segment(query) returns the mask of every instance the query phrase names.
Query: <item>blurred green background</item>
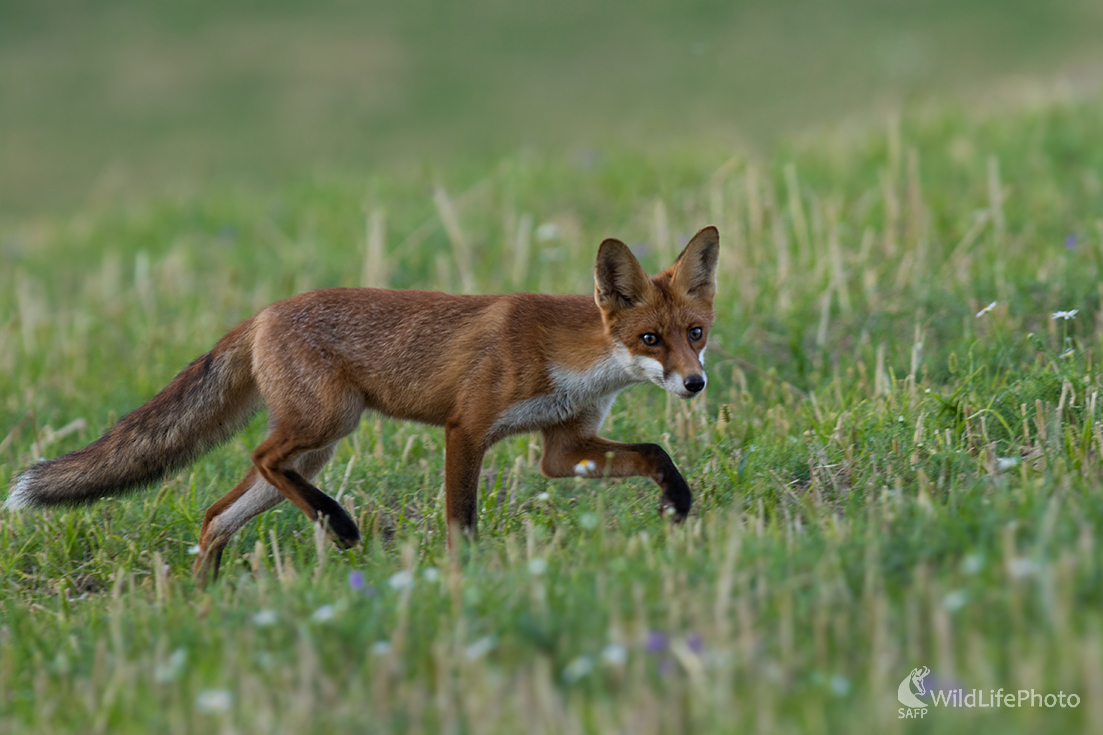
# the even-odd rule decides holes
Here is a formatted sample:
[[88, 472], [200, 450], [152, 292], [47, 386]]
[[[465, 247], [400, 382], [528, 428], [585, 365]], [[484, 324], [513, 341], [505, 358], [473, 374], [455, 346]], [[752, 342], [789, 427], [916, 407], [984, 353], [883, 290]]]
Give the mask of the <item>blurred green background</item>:
[[657, 147], [689, 141], [765, 150], [780, 136], [875, 114], [930, 97], [998, 98], [1002, 90], [1029, 80], [1067, 79], [1075, 89], [1092, 89], [1103, 62], [1103, 3], [1093, 0], [825, 0], [714, 2], [585, 1], [351, 2], [176, 2], [3, 0], [0, 4], [0, 217], [8, 220], [110, 198], [220, 181], [265, 183], [315, 170], [361, 172], [477, 161], [526, 147], [574, 155], [582, 164], [608, 147]]

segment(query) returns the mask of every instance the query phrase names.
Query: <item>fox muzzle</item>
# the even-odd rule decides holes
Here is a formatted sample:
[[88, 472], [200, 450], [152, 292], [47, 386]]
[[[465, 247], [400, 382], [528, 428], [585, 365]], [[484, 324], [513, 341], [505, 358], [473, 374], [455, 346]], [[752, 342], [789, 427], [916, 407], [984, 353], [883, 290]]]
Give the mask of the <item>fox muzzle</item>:
[[685, 378], [683, 384], [687, 390], [693, 393], [698, 393], [703, 390], [706, 384], [706, 381], [703, 375], [695, 374]]

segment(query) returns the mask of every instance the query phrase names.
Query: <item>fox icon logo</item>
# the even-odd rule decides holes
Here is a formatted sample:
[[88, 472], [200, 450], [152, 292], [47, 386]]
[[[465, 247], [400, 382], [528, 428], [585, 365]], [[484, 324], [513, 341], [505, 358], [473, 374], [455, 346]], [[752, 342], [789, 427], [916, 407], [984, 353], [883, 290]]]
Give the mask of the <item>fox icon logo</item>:
[[[930, 672], [927, 667], [913, 669], [901, 682], [898, 687], [898, 701], [908, 709], [900, 708], [900, 718], [923, 716], [926, 712], [928, 705], [916, 696], [916, 692], [920, 695], [926, 695], [926, 690], [923, 680]], [[916, 691], [915, 693], [912, 688], [913, 683]]]

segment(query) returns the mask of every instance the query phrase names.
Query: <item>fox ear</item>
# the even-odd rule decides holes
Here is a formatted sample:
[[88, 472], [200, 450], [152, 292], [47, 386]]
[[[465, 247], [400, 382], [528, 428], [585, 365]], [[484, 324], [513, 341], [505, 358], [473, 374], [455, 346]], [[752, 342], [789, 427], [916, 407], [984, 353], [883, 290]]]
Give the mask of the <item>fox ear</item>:
[[595, 271], [595, 301], [603, 311], [608, 312], [629, 308], [643, 301], [651, 284], [646, 274], [636, 258], [625, 243], [615, 239], [606, 239], [599, 247]]
[[719, 236], [717, 228], [713, 226], [707, 226], [699, 231], [690, 241], [671, 267], [671, 284], [677, 290], [690, 297], [712, 300], [716, 289], [716, 271], [719, 247]]

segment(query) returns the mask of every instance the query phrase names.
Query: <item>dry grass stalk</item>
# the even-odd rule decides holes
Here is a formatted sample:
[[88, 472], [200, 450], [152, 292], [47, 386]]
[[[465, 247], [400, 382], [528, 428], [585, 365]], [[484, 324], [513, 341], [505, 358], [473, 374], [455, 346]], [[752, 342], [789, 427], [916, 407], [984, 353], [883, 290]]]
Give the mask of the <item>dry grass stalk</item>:
[[784, 169], [784, 173], [787, 191], [789, 212], [798, 248], [797, 255], [800, 263], [806, 265], [810, 263], [812, 255], [811, 248], [811, 236], [801, 194], [799, 181], [796, 167], [794, 163], [787, 163]]
[[532, 233], [534, 220], [532, 214], [524, 213], [518, 219], [515, 236], [510, 240], [511, 282], [515, 290], [523, 287], [529, 271], [529, 267]]
[[1002, 242], [1006, 231], [1006, 223], [1004, 215], [1004, 193], [1000, 178], [999, 159], [995, 156], [989, 156], [987, 163], [987, 179], [989, 203], [989, 209], [997, 242]]
[[666, 205], [661, 198], [656, 198], [653, 205], [652, 236], [658, 261], [665, 264], [672, 262], [674, 257], [674, 247]]
[[469, 243], [461, 227], [457, 213], [452, 201], [443, 187], [439, 185], [434, 188], [434, 203], [452, 248], [453, 262], [456, 269], [460, 276], [461, 288], [463, 292], [468, 294], [476, 292], [476, 284], [472, 267], [473, 261], [473, 254]]
[[362, 285], [372, 288], [388, 288], [390, 284], [389, 275], [389, 266], [386, 254], [386, 213], [380, 209], [374, 209], [367, 217], [367, 226], [366, 249], [363, 271], [361, 281]]

